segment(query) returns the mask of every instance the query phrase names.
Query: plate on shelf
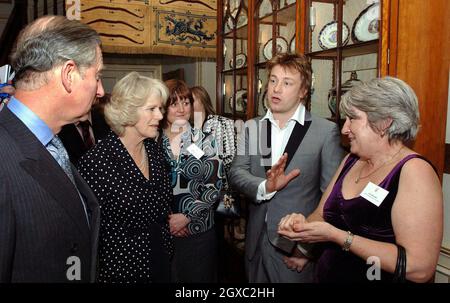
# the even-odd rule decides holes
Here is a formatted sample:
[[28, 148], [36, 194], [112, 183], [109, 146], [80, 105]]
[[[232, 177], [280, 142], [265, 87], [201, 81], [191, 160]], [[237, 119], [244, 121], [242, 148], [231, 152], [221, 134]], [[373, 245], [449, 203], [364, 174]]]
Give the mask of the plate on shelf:
[[[236, 112], [246, 112], [247, 102], [247, 91], [246, 89], [242, 89], [237, 91], [236, 92]], [[233, 97], [232, 95], [229, 99], [229, 104], [231, 109], [235, 108], [234, 107]]]
[[227, 22], [226, 25], [227, 27], [230, 31], [234, 29], [234, 25], [233, 18], [231, 17], [229, 17]]
[[[285, 38], [281, 37], [277, 37], [276, 40], [276, 53], [283, 53], [287, 52], [288, 48], [288, 44]], [[269, 39], [264, 46], [263, 50], [263, 54], [266, 60], [270, 60], [272, 57], [272, 39]]]
[[229, 63], [230, 68], [236, 68], [236, 69], [244, 67], [246, 65], [247, 57], [244, 53], [240, 53], [236, 55], [236, 66], [234, 66], [234, 61], [232, 58]]
[[[240, 15], [237, 20], [236, 27], [237, 28], [239, 28], [247, 24], [248, 19], [247, 18], [245, 15]], [[233, 22], [233, 20], [230, 16], [226, 24], [227, 28], [229, 28], [231, 30], [235, 28]]]
[[289, 44], [289, 49], [291, 53], [295, 53], [296, 52], [295, 41], [295, 35], [291, 40]]
[[247, 24], [248, 20], [248, 19], [245, 13], [245, 10], [242, 9], [240, 14], [238, 15], [237, 16], [238, 8], [235, 8], [231, 13], [232, 17], [229, 17], [228, 21], [227, 22], [229, 28], [232, 29], [234, 28], [233, 23], [233, 19], [237, 20], [236, 21], [236, 28], [238, 28]]
[[227, 21], [225, 22], [224, 31], [226, 33], [230, 32], [233, 28], [233, 21], [231, 17], [228, 17]]
[[237, 19], [237, 26], [238, 28], [243, 26], [247, 24], [248, 20], [247, 16], [244, 14], [240, 14]]
[[[318, 39], [319, 45], [324, 50], [337, 47], [337, 21], [331, 21], [324, 26], [320, 32], [319, 35]], [[343, 40], [342, 45], [344, 46], [348, 43], [349, 39], [349, 28], [345, 22], [343, 22], [342, 39]]]
[[374, 3], [362, 11], [355, 20], [352, 30], [352, 39], [355, 43], [368, 41], [375, 40], [379, 38], [380, 12], [380, 8], [379, 3]]

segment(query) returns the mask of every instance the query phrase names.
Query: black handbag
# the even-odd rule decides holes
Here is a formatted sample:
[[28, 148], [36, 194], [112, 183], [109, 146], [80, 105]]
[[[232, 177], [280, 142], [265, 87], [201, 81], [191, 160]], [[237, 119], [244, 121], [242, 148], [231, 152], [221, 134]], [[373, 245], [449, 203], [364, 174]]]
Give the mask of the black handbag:
[[405, 283], [406, 281], [406, 263], [407, 261], [406, 256], [406, 252], [404, 247], [398, 244], [397, 245], [398, 251], [396, 267], [395, 270], [393, 280], [394, 283]]
[[230, 218], [239, 218], [241, 214], [240, 203], [240, 194], [237, 192], [230, 189], [227, 178], [226, 173], [225, 174], [223, 188], [220, 193], [216, 210], [216, 214], [223, 217]]

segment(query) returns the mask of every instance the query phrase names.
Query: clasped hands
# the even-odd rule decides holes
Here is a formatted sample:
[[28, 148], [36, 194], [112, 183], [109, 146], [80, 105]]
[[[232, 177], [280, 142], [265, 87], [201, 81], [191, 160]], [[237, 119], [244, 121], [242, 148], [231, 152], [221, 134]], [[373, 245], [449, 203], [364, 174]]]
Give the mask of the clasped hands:
[[187, 227], [187, 226], [190, 221], [190, 219], [183, 214], [181, 213], [177, 213], [173, 214], [169, 214], [169, 222], [170, 232], [173, 236], [180, 237], [185, 237], [189, 235], [190, 233]]
[[283, 217], [278, 225], [278, 233], [282, 236], [287, 238], [292, 241], [295, 241], [307, 243], [313, 243], [331, 241], [334, 227], [328, 223], [323, 221], [318, 221], [308, 222], [302, 214], [298, 213], [293, 213]]
[[[287, 238], [292, 241], [307, 243], [313, 243], [327, 241], [329, 240], [329, 236], [331, 232], [332, 226], [325, 222], [321, 222], [317, 221], [308, 223], [305, 217], [301, 214], [293, 213], [282, 218], [278, 226], [278, 233], [282, 236]], [[309, 261], [309, 259], [305, 256], [296, 248], [292, 256], [288, 257], [284, 257], [284, 262], [289, 269], [301, 272]]]

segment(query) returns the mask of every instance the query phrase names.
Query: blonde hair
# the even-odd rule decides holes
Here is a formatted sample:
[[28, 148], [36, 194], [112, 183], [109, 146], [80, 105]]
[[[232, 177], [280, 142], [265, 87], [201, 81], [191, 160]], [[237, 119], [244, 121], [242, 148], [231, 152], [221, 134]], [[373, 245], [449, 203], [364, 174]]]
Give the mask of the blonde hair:
[[162, 101], [162, 106], [164, 107], [169, 94], [168, 89], [162, 81], [144, 76], [143, 76], [136, 72], [131, 72], [117, 82], [113, 89], [110, 101], [105, 106], [104, 113], [106, 121], [113, 131], [119, 136], [123, 134], [126, 126], [132, 126], [136, 124], [138, 120], [137, 109], [143, 106], [151, 96], [161, 97]]

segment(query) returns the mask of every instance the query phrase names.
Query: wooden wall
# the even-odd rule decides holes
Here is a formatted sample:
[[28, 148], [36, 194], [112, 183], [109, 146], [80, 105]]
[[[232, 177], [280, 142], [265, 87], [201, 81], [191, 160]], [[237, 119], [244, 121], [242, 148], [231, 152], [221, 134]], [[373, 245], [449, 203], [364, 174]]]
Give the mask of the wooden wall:
[[392, 0], [393, 10], [398, 12], [397, 30], [391, 28], [391, 50], [396, 48], [396, 52], [391, 52], [391, 64], [389, 68], [389, 74], [400, 78], [408, 83], [415, 91], [419, 100], [421, 119], [421, 129], [415, 144], [414, 149], [431, 160], [438, 170], [441, 178], [444, 170], [445, 152], [445, 138], [450, 56], [450, 4], [448, 0]]

